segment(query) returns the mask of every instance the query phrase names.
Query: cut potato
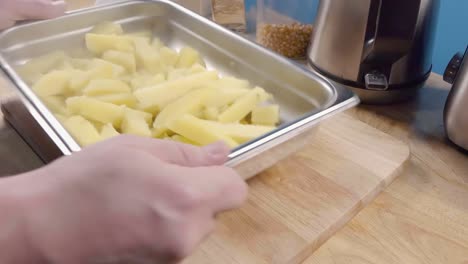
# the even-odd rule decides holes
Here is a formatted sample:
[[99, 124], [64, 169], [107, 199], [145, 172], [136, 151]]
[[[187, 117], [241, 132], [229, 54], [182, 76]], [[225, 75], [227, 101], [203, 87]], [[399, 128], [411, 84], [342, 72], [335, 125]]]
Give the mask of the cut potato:
[[114, 35], [109, 35], [89, 33], [85, 35], [86, 45], [88, 50], [96, 54], [101, 54], [109, 50], [116, 50], [126, 52], [134, 52], [134, 47], [133, 43], [131, 39], [127, 37]]
[[70, 113], [66, 107], [64, 98], [60, 96], [47, 96], [42, 98], [43, 103], [54, 113], [67, 117]]
[[268, 133], [272, 131], [277, 127], [273, 126], [267, 126], [239, 124], [224, 124], [217, 122], [203, 120], [203, 122], [206, 126], [215, 131], [218, 131], [218, 133], [222, 133], [232, 138], [240, 143], [244, 143], [259, 137]]
[[152, 131], [151, 131], [147, 122], [143, 116], [130, 111], [125, 111], [125, 112], [121, 126], [121, 131], [126, 134], [130, 134], [139, 136], [148, 137], [152, 137]]
[[165, 80], [165, 78], [163, 74], [159, 74], [155, 75], [135, 75], [135, 76], [130, 82], [133, 89], [133, 90], [137, 90], [141, 88], [158, 85], [159, 84], [163, 83]]
[[200, 55], [197, 51], [190, 47], [185, 47], [183, 48], [182, 48], [179, 54], [179, 57], [177, 61], [176, 66], [178, 68], [188, 68], [192, 66], [197, 63], [201, 63], [201, 59]]
[[270, 105], [268, 106], [260, 106], [255, 108], [252, 112], [251, 120], [253, 124], [272, 126], [274, 126], [278, 124], [280, 120], [279, 113], [279, 106], [277, 105]]
[[135, 56], [131, 53], [124, 52], [118, 51], [110, 50], [103, 53], [102, 58], [107, 61], [117, 64], [123, 67], [128, 71], [126, 72], [132, 73], [136, 72], [136, 63]]
[[107, 124], [103, 126], [102, 126], [100, 134], [100, 136], [102, 140], [106, 140], [120, 135], [120, 133], [114, 128], [112, 124]]
[[126, 34], [120, 25], [112, 22], [104, 22], [97, 25], [84, 37], [86, 46], [82, 53], [74, 52], [72, 57], [60, 51], [32, 60], [22, 68], [26, 80], [30, 81], [34, 91], [49, 109], [65, 127], [82, 147], [123, 134], [127, 134], [171, 140], [198, 146], [203, 146], [218, 141], [223, 141], [232, 148], [261, 136], [273, 130], [279, 122], [279, 105], [272, 105], [273, 96], [260, 87], [254, 87], [246, 80], [229, 76], [220, 77], [217, 71], [208, 70], [200, 53], [191, 47], [183, 47], [179, 52], [167, 46], [149, 30]]
[[109, 79], [96, 79], [91, 81], [90, 81], [86, 88], [83, 91], [85, 95], [90, 96], [95, 96], [111, 94], [122, 93], [129, 93], [131, 92], [131, 88], [124, 82], [119, 80]]
[[159, 50], [160, 54], [160, 57], [163, 63], [168, 66], [175, 66], [176, 62], [177, 63], [179, 56], [179, 54], [175, 51], [169, 48], [165, 47], [164, 47]]
[[138, 67], [143, 68], [152, 73], [160, 73], [165, 70], [165, 66], [163, 61], [160, 55], [157, 50], [144, 40], [140, 39], [134, 39], [135, 49], [135, 53], [138, 65]]
[[94, 98], [104, 102], [111, 103], [117, 105], [124, 105], [131, 108], [136, 107], [137, 103], [137, 99], [136, 98], [133, 94], [129, 93], [116, 93], [114, 94], [110, 94], [95, 96], [92, 97]]
[[159, 51], [166, 46], [164, 44], [159, 38], [154, 38], [151, 44], [152, 47], [158, 51]]
[[62, 95], [66, 94], [69, 90], [69, 86], [68, 85], [72, 75], [71, 71], [53, 71], [43, 76], [34, 84], [32, 88], [38, 95], [42, 97], [54, 95]]
[[151, 124], [153, 120], [153, 116], [151, 114], [141, 111], [130, 108], [127, 108], [125, 109], [126, 115], [131, 116], [135, 116], [136, 118], [140, 118], [144, 119], [147, 123], [149, 125]]
[[90, 80], [91, 75], [90, 72], [86, 72], [81, 70], [73, 70], [72, 76], [71, 77], [69, 81], [69, 89], [74, 92], [76, 93], [82, 91], [88, 84]]
[[203, 88], [191, 92], [170, 104], [157, 116], [154, 122], [153, 126], [155, 130], [156, 135], [161, 134], [166, 132], [168, 128], [168, 124], [174, 120], [179, 118], [187, 114], [191, 114], [193, 115], [201, 110], [204, 101], [211, 96], [217, 91], [210, 88]]
[[79, 114], [88, 119], [94, 121], [100, 122], [105, 124], [110, 123], [114, 125], [117, 129], [120, 125], [123, 118], [124, 112], [124, 107], [115, 105], [110, 103], [103, 102], [96, 99], [82, 96], [80, 97], [72, 97], [67, 99], [66, 102], [67, 108], [73, 113]]
[[223, 112], [219, 115], [218, 120], [223, 123], [233, 123], [238, 122], [247, 116], [257, 105], [260, 101], [260, 97], [261, 89], [257, 88], [248, 92], [248, 93], [237, 100], [229, 107]]
[[209, 71], [197, 74], [196, 74], [180, 79], [163, 83], [152, 87], [143, 88], [136, 91], [134, 93], [137, 98], [144, 108], [150, 108], [155, 107], [161, 110], [166, 106], [173, 101], [189, 92], [194, 89], [201, 87], [206, 83], [210, 81], [216, 80], [218, 76], [217, 72], [212, 71]]
[[172, 69], [168, 72], [167, 76], [167, 80], [170, 81], [171, 81], [183, 78], [189, 75], [187, 69]]
[[122, 35], [124, 32], [121, 26], [121, 25], [111, 22], [107, 21], [106, 22], [102, 22], [99, 24], [93, 27], [93, 29], [89, 32], [96, 34], [116, 35]]
[[[206, 102], [206, 107], [211, 107], [220, 108], [224, 106], [230, 105], [238, 99], [251, 91], [250, 89], [230, 89], [219, 88], [217, 91], [216, 95], [212, 97], [208, 100]], [[218, 87], [220, 86], [214, 85], [208, 85], [208, 87]]]
[[186, 115], [182, 117], [173, 121], [169, 124], [169, 128], [174, 132], [184, 137], [201, 145], [208, 145], [216, 142], [221, 141], [225, 142], [229, 147], [234, 148], [239, 145], [236, 141], [222, 133], [220, 133], [206, 126], [204, 122], [200, 119], [190, 115]]
[[25, 64], [20, 66], [16, 69], [21, 77], [28, 83], [31, 84], [37, 82], [41, 77], [43, 75], [53, 70], [56, 70], [62, 66], [69, 57], [62, 51], [56, 51], [30, 60]]
[[204, 115], [205, 119], [214, 121], [217, 120], [220, 112], [218, 108], [214, 107], [206, 107], [204, 111]]
[[117, 64], [109, 62], [98, 58], [94, 58], [92, 62], [92, 68], [91, 72], [93, 78], [117, 78], [122, 75], [126, 72], [125, 68]]
[[92, 124], [92, 123], [81, 116], [72, 116], [66, 120], [63, 124], [65, 128], [69, 131], [72, 137], [82, 146], [87, 146], [91, 145], [100, 141], [101, 139], [100, 135], [96, 128]]

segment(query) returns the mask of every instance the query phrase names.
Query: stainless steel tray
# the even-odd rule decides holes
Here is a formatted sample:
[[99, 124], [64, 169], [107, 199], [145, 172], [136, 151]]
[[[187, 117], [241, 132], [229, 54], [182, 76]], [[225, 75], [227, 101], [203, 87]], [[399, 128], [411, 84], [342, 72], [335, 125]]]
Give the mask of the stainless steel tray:
[[358, 104], [359, 100], [355, 94], [343, 87], [328, 81], [316, 73], [274, 53], [241, 36], [226, 29], [203, 17], [169, 1], [131, 1], [81, 10], [53, 20], [34, 22], [18, 26], [0, 33], [0, 64], [5, 74], [18, 90], [21, 97], [20, 101], [16, 100], [6, 103], [3, 107], [6, 116], [46, 162], [60, 155], [69, 155], [81, 149], [70, 135], [35, 95], [15, 69], [29, 59], [55, 50], [78, 51], [84, 48], [84, 34], [96, 24], [105, 20], [120, 23], [128, 33], [150, 28], [169, 47], [179, 49], [182, 45], [187, 44], [199, 50], [207, 62], [208, 68], [213, 68], [221, 73], [246, 79], [253, 84], [262, 86], [274, 95], [281, 108], [281, 126], [276, 130], [262, 137], [247, 143], [233, 150], [227, 165], [236, 168], [245, 179], [250, 178], [298, 150], [311, 140], [308, 136], [321, 120]]

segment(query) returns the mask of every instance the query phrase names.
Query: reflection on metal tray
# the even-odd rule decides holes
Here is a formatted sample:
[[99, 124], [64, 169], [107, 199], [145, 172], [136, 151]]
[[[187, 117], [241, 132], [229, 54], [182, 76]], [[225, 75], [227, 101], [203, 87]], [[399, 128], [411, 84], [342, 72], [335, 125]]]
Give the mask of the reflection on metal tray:
[[[169, 1], [131, 1], [127, 2], [91, 8], [72, 13], [58, 19], [36, 22], [18, 26], [0, 33], [0, 64], [5, 74], [18, 89], [25, 107], [23, 112], [32, 116], [36, 126], [42, 130], [60, 153], [67, 156], [81, 148], [58, 121], [36, 96], [17, 73], [15, 67], [34, 57], [56, 50], [77, 51], [84, 48], [84, 34], [101, 21], [113, 21], [121, 24], [126, 32], [133, 32], [150, 29], [169, 47], [178, 49], [183, 45], [189, 45], [200, 51], [207, 63], [208, 68], [215, 69], [220, 73], [249, 80], [252, 84], [261, 86], [274, 95], [281, 108], [281, 127], [262, 137], [247, 143], [233, 150], [227, 165], [236, 168], [245, 179], [250, 178], [296, 151], [309, 140], [307, 136], [322, 119], [356, 105], [359, 101], [355, 94], [343, 87], [329, 82], [317, 74], [302, 67], [218, 25], [213, 22]], [[20, 114], [17, 106], [8, 108], [8, 104], [3, 108], [8, 110], [8, 115], [23, 136], [34, 137], [34, 133], [20, 131], [26, 127], [17, 123], [27, 119], [14, 116]]]

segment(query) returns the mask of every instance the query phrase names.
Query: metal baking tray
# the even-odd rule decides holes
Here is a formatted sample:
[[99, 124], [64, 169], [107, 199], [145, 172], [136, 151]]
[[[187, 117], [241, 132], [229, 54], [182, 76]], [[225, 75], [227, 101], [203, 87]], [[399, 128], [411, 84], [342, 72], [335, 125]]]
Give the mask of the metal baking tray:
[[130, 1], [79, 10], [53, 20], [30, 22], [10, 29], [0, 33], [0, 65], [5, 75], [19, 92], [19, 99], [11, 100], [3, 105], [2, 109], [7, 119], [46, 162], [63, 155], [68, 155], [81, 150], [78, 144], [32, 91], [15, 69], [29, 59], [56, 50], [73, 51], [84, 50], [84, 34], [101, 21], [113, 21], [122, 25], [126, 32], [135, 32], [149, 29], [169, 47], [178, 49], [183, 45], [189, 45], [200, 51], [210, 69], [215, 69], [220, 73], [249, 80], [252, 84], [261, 86], [273, 94], [281, 109], [281, 124], [278, 129], [233, 150], [226, 165], [233, 167], [246, 179], [250, 178], [292, 154], [307, 144], [320, 121], [359, 103], [358, 97], [348, 89], [327, 80], [318, 74], [304, 67], [262, 47], [254, 42], [170, 1]]

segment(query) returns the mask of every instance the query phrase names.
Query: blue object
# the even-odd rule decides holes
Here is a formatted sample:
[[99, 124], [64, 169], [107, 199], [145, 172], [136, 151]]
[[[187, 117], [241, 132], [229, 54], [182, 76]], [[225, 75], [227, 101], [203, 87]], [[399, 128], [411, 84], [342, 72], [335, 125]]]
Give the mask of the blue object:
[[[456, 52], [463, 52], [468, 44], [468, 0], [442, 0], [434, 46], [433, 61], [433, 71], [442, 75], [445, 69], [445, 68], [452, 57]], [[309, 8], [304, 8], [304, 14], [298, 14], [298, 19], [305, 21], [316, 16], [316, 12], [310, 14]], [[285, 10], [288, 5], [288, 0], [282, 1], [275, 1], [279, 3], [274, 8], [278, 10]], [[256, 5], [256, 0], [246, 0], [246, 6], [247, 10], [254, 10]], [[313, 9], [316, 11], [319, 0], [303, 0], [307, 5], [310, 4], [316, 7]], [[346, 2], [351, 0], [342, 0]]]

